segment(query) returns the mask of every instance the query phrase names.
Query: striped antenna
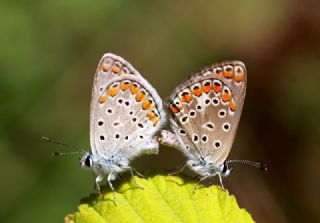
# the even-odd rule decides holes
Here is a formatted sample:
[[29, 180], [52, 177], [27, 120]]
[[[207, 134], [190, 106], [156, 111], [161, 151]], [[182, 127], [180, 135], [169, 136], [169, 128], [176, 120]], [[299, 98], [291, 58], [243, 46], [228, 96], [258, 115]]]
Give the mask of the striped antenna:
[[47, 142], [59, 145], [70, 148], [74, 149], [77, 151], [65, 152], [54, 152], [53, 151], [52, 156], [60, 156], [67, 155], [82, 154], [86, 152], [85, 150], [77, 147], [73, 145], [68, 144], [53, 140], [50, 139], [46, 137], [41, 137], [41, 139]]
[[258, 162], [251, 161], [247, 160], [230, 160], [226, 161], [226, 164], [231, 166], [232, 167], [236, 164], [242, 164], [250, 166], [266, 171], [268, 171], [268, 167], [267, 164], [262, 163]]

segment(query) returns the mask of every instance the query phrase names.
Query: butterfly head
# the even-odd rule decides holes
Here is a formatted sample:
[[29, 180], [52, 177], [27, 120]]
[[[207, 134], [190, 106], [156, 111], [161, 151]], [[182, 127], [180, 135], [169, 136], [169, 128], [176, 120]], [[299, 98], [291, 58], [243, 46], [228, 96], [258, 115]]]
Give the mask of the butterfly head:
[[80, 160], [80, 164], [82, 168], [86, 169], [90, 169], [92, 168], [94, 163], [92, 157], [92, 153], [86, 152], [82, 155], [82, 158]]
[[232, 170], [232, 169], [228, 164], [226, 161], [220, 166], [220, 172], [223, 177], [226, 177], [230, 175]]

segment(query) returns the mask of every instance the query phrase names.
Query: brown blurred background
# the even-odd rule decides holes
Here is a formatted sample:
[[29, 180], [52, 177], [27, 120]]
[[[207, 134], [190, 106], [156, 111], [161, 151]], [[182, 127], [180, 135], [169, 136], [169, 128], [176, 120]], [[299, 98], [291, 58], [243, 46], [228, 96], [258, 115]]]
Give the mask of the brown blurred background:
[[[88, 1], [84, 0], [72, 1], [13, 1], [5, 0], [0, 2], [0, 119], [0, 175], [0, 222], [60, 222], [67, 213], [75, 211], [80, 199], [93, 191], [93, 180], [91, 174], [80, 169], [77, 158], [73, 156], [54, 159], [49, 154], [55, 150], [69, 150], [39, 140], [44, 135], [89, 149], [89, 104], [94, 72], [101, 56], [106, 52], [113, 52], [124, 57], [133, 64], [164, 98], [188, 75], [202, 67], [226, 59], [236, 59], [245, 62], [248, 72], [248, 85], [246, 101], [236, 139], [229, 158], [257, 160], [268, 163], [270, 168], [268, 174], [252, 168], [239, 167], [224, 182], [231, 193], [235, 195], [241, 207], [246, 208], [257, 222], [320, 222], [320, 116], [319, 86], [320, 82], [320, 1], [277, 0], [207, 1], [108, 1], [104, 0]], [[141, 169], [161, 169], [179, 166], [183, 163], [183, 156], [171, 148], [162, 147], [159, 156], [140, 157], [135, 163]]]

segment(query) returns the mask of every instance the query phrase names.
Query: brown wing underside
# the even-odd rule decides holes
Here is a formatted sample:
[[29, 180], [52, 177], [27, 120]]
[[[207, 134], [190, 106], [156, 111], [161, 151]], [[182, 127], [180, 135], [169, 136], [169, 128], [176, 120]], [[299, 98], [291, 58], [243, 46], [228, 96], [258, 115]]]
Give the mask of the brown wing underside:
[[214, 163], [219, 164], [224, 162], [231, 148], [240, 118], [244, 100], [247, 80], [245, 67], [243, 63], [236, 61], [231, 62], [226, 62], [210, 66], [203, 69], [199, 72], [192, 74], [187, 80], [177, 87], [173, 93], [169, 98], [169, 107], [174, 121], [176, 122], [177, 126], [173, 126], [173, 130], [181, 141], [185, 148], [183, 148], [186, 152], [196, 156], [211, 156]]

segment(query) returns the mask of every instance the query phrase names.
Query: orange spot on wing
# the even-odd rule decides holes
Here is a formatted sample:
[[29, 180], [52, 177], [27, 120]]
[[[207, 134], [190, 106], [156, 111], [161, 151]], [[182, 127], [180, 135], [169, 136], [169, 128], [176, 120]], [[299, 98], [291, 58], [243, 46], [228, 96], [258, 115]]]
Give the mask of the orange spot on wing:
[[107, 72], [110, 68], [110, 66], [106, 64], [103, 64], [101, 67], [101, 69], [105, 72]]
[[123, 91], [127, 90], [129, 87], [129, 83], [122, 83], [121, 88]]
[[236, 106], [234, 102], [232, 101], [231, 101], [229, 106], [230, 110], [234, 112], [236, 110]]
[[145, 110], [150, 110], [152, 107], [152, 101], [150, 100], [144, 100], [142, 104], [142, 108]]
[[192, 92], [194, 95], [199, 97], [202, 93], [202, 91], [200, 87], [197, 86], [193, 88]]
[[158, 122], [158, 115], [154, 114], [156, 113], [151, 112], [146, 115], [149, 119], [151, 121], [152, 121], [154, 126], [157, 126]]
[[99, 103], [101, 104], [105, 102], [106, 101], [106, 97], [107, 96], [103, 95], [99, 97]]
[[225, 102], [232, 100], [231, 99], [231, 94], [229, 93], [223, 93], [222, 97], [222, 101]]
[[223, 76], [227, 78], [232, 78], [233, 77], [233, 73], [231, 68], [228, 68], [224, 71]]
[[155, 128], [158, 124], [159, 122], [159, 120], [158, 119], [152, 122], [155, 124], [153, 124]]
[[185, 93], [182, 93], [180, 100], [181, 102], [185, 102], [188, 103], [192, 100], [192, 96], [187, 92], [183, 92]]
[[234, 78], [235, 81], [240, 82], [242, 81], [244, 76], [243, 73], [239, 73], [235, 75]]
[[117, 73], [121, 72], [120, 71], [120, 68], [115, 66], [112, 67], [112, 72]]
[[125, 73], [122, 71], [120, 71], [119, 74], [119, 76], [123, 76]]
[[136, 94], [139, 90], [138, 86], [134, 84], [133, 83], [130, 87], [130, 90], [132, 94]]
[[154, 115], [154, 113], [152, 112], [149, 113], [145, 116], [148, 117], [150, 119], [152, 119]]
[[210, 92], [211, 88], [210, 83], [205, 83], [205, 84], [202, 88], [203, 92], [208, 93]]
[[138, 93], [137, 93], [135, 98], [137, 102], [138, 101], [139, 102], [145, 98], [145, 93], [144, 92], [140, 92]]
[[171, 103], [170, 108], [173, 113], [178, 113], [181, 109], [181, 107], [176, 105], [177, 104], [172, 104]]
[[213, 88], [214, 92], [217, 93], [221, 92], [221, 85], [217, 83], [214, 83]]
[[115, 87], [109, 87], [108, 90], [108, 95], [112, 96], [112, 97], [116, 95], [118, 93], [118, 89]]

